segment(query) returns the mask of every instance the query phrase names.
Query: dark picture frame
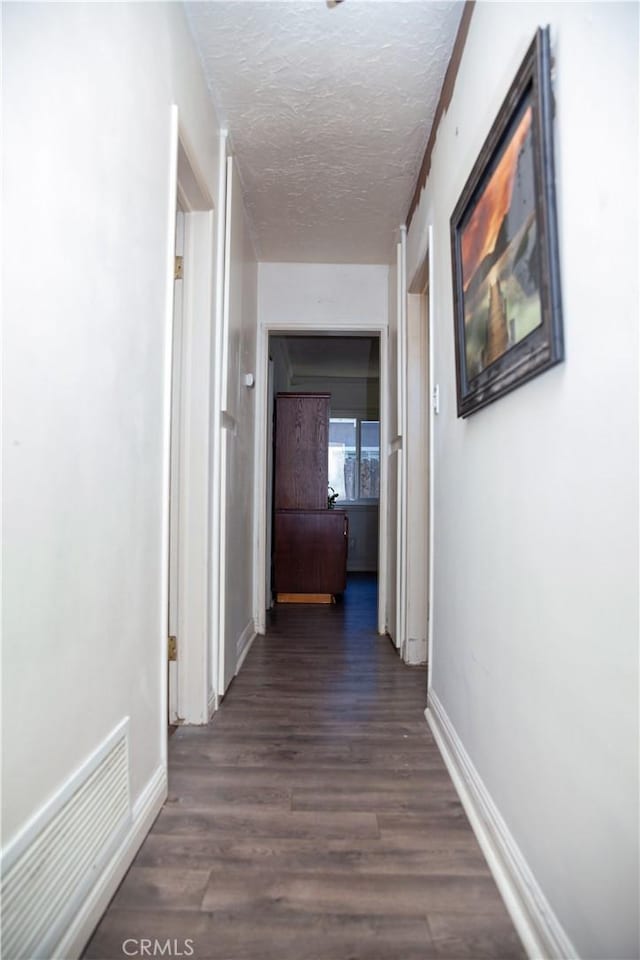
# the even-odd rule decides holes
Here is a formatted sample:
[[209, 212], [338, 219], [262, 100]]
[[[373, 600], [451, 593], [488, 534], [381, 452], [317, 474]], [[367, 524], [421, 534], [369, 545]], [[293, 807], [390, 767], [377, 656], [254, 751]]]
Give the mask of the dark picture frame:
[[478, 157], [451, 218], [451, 233], [457, 385], [457, 415], [465, 418], [564, 359], [553, 150], [553, 104], [549, 28], [538, 29]]

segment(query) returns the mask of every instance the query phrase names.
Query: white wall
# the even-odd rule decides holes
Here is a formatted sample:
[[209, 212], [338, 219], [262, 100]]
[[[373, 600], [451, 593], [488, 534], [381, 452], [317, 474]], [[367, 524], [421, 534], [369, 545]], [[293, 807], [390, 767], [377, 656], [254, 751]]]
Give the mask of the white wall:
[[[264, 528], [266, 524], [266, 431], [262, 432], [260, 422], [266, 419], [267, 401], [266, 366], [268, 353], [267, 344], [267, 330], [279, 328], [282, 333], [297, 331], [353, 331], [359, 333], [381, 329], [384, 338], [388, 320], [389, 296], [388, 283], [389, 269], [387, 265], [351, 265], [288, 263], [263, 263], [258, 264], [258, 319], [260, 331], [257, 390], [258, 398], [257, 418], [256, 503], [258, 516], [256, 557], [260, 571], [266, 564], [266, 538]], [[266, 601], [263, 588], [258, 582], [255, 601], [255, 615], [259, 630], [263, 630]], [[385, 594], [384, 571], [381, 575], [382, 590]], [[382, 422], [380, 431], [384, 434], [387, 425]], [[280, 376], [279, 384], [286, 379]], [[382, 370], [381, 385], [385, 374]]]
[[170, 105], [178, 103], [181, 126], [213, 197], [218, 183], [217, 126], [181, 5], [151, 4], [15, 4], [3, 6], [4, 209], [4, 344], [3, 829], [6, 844], [126, 714], [130, 717], [132, 800], [137, 801], [162, 765], [166, 739], [165, 689], [166, 625], [164, 506], [168, 252], [170, 242]]
[[[482, 4], [476, 4], [453, 98], [439, 130], [428, 182], [408, 235], [408, 280], [425, 254], [423, 237], [430, 222], [434, 230], [435, 382], [440, 384], [441, 411], [435, 422], [435, 610], [432, 691], [509, 834], [579, 956], [597, 958], [638, 957], [638, 377], [638, 7], [634, 4]], [[449, 219], [495, 115], [537, 27], [550, 22], [555, 63], [557, 184], [566, 362], [464, 421], [456, 419]]]
[[253, 617], [254, 531], [253, 517], [254, 495], [253, 485], [255, 465], [255, 391], [242, 383], [244, 374], [256, 372], [257, 297], [257, 262], [244, 211], [241, 189], [235, 165], [231, 159], [231, 174], [227, 181], [228, 200], [227, 207], [228, 254], [226, 283], [228, 287], [227, 333], [228, 343], [226, 396], [223, 404], [225, 481], [224, 485], [226, 562], [224, 576], [223, 616], [224, 668], [221, 675], [221, 694], [225, 690], [236, 672], [238, 661], [255, 635], [255, 626]]
[[262, 325], [289, 324], [302, 330], [309, 324], [323, 324], [328, 329], [350, 328], [354, 325], [379, 325], [387, 322], [388, 295], [387, 286], [389, 268], [385, 265], [344, 265], [277, 263], [259, 263], [259, 320]]

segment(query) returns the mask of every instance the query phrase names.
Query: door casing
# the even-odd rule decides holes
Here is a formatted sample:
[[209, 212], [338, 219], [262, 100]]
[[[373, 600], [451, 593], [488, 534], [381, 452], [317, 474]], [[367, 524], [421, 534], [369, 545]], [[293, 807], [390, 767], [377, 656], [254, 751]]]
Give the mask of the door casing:
[[[167, 249], [167, 294], [166, 298], [163, 430], [163, 521], [162, 529], [163, 581], [161, 601], [161, 687], [163, 694], [161, 740], [166, 741], [166, 725], [168, 713], [168, 674], [167, 641], [169, 633], [169, 595], [176, 592], [179, 598], [176, 627], [178, 641], [175, 671], [175, 717], [186, 723], [204, 723], [208, 720], [210, 621], [210, 584], [208, 578], [212, 546], [210, 536], [211, 429], [213, 280], [215, 243], [214, 226], [214, 207], [186, 133], [180, 126], [178, 106], [171, 107], [169, 196], [170, 238]], [[182, 283], [182, 328], [180, 347], [180, 422], [176, 432], [179, 445], [178, 514], [180, 519], [174, 543], [170, 536], [172, 387], [174, 375], [174, 314], [175, 216], [177, 207], [182, 208], [184, 219], [184, 273]], [[169, 584], [170, 566], [177, 567], [178, 587]], [[170, 550], [176, 550], [178, 562], [170, 565]], [[166, 742], [163, 746], [163, 755], [166, 760]]]
[[417, 551], [424, 559], [426, 566], [426, 604], [421, 614], [424, 618], [423, 626], [426, 636], [427, 676], [427, 688], [430, 689], [432, 674], [434, 570], [434, 487], [435, 481], [434, 458], [434, 438], [437, 411], [435, 397], [439, 393], [434, 378], [433, 320], [434, 314], [433, 289], [433, 257], [434, 253], [433, 228], [429, 225], [425, 240], [425, 247], [412, 276], [407, 279], [407, 295], [411, 312], [418, 317], [421, 327], [420, 362], [422, 386], [420, 401], [426, 430], [421, 432], [420, 442], [424, 445], [420, 451], [427, 489], [422, 491], [423, 500], [420, 511], [426, 528], [426, 542], [420, 544]]
[[[256, 376], [256, 438], [254, 490], [255, 544], [254, 613], [257, 634], [265, 634], [267, 601], [266, 594], [267, 546], [267, 525], [270, 521], [267, 499], [267, 454], [268, 432], [267, 426], [268, 390], [269, 336], [275, 334], [330, 336], [378, 336], [380, 341], [380, 450], [386, 452], [388, 445], [388, 323], [350, 323], [343, 326], [328, 326], [323, 322], [293, 323], [276, 321], [259, 325], [257, 341]], [[386, 631], [387, 548], [387, 456], [381, 456], [379, 511], [378, 590], [378, 632], [383, 635]]]

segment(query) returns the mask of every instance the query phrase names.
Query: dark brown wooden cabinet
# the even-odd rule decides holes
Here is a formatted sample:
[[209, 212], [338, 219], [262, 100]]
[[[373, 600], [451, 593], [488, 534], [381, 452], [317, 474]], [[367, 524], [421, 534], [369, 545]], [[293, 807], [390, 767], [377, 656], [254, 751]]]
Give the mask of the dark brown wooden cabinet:
[[278, 593], [311, 594], [342, 594], [346, 587], [346, 568], [348, 537], [348, 518], [344, 511], [323, 509], [315, 511], [299, 511], [277, 510], [275, 518], [275, 588]]
[[276, 415], [275, 484], [275, 509], [325, 509], [327, 505], [328, 471], [328, 442], [330, 394], [305, 394], [287, 393], [277, 395]]
[[330, 402], [330, 394], [284, 393], [276, 396], [274, 503], [274, 585], [277, 595], [324, 595], [328, 597], [344, 592], [346, 585], [346, 569], [348, 538], [348, 518], [344, 511], [328, 509], [328, 445]]

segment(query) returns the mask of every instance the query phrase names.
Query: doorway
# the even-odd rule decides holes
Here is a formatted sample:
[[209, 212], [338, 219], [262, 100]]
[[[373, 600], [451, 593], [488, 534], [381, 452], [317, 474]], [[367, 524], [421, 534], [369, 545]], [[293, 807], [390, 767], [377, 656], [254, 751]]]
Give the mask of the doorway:
[[[381, 384], [386, 374], [386, 331], [313, 332], [270, 330], [264, 336], [266, 379], [265, 401], [266, 441], [264, 446], [263, 557], [262, 599], [258, 599], [258, 621], [263, 633], [265, 613], [273, 604], [274, 422], [275, 397], [278, 393], [329, 394], [331, 399], [328, 427], [328, 495], [334, 499], [336, 509], [346, 514], [349, 526], [347, 560], [347, 573], [350, 580], [367, 578], [375, 584], [386, 565], [381, 560], [386, 544], [386, 458], [380, 455], [386, 430]], [[366, 595], [374, 598], [374, 620], [380, 633], [386, 631], [384, 586], [377, 602], [375, 589]]]

